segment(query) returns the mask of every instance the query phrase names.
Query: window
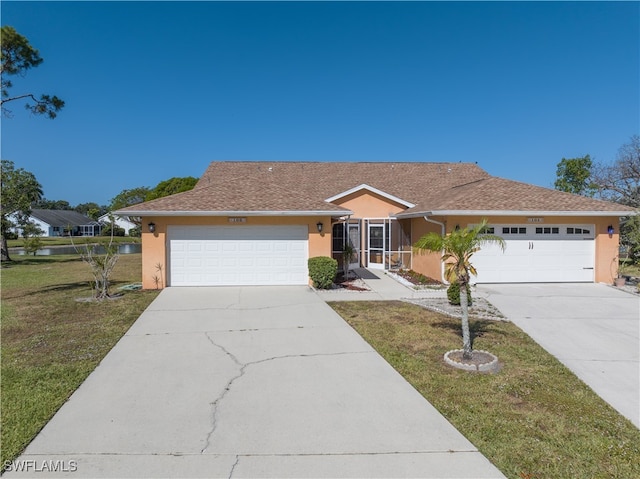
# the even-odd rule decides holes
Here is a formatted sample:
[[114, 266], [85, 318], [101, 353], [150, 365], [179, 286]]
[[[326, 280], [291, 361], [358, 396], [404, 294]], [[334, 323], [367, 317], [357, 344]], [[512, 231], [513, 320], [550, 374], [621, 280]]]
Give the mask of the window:
[[535, 233], [538, 234], [559, 234], [559, 227], [536, 227]]
[[333, 251], [338, 252], [342, 252], [344, 249], [345, 240], [344, 235], [344, 223], [334, 223], [332, 230], [332, 247]]
[[484, 227], [480, 232], [480, 234], [494, 234], [495, 230], [495, 228], [493, 227]]
[[590, 233], [590, 229], [580, 228], [569, 228], [568, 226], [567, 230], [567, 234], [569, 234], [584, 235], [582, 234], [589, 235]]
[[502, 234], [525, 234], [528, 232], [527, 231], [526, 227], [503, 227], [502, 230]]

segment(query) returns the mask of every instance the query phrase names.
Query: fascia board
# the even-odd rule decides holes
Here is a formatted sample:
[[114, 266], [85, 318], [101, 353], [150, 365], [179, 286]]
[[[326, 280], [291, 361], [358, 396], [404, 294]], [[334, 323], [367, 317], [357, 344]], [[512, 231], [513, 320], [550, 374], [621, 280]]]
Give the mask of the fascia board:
[[376, 188], [370, 186], [366, 184], [362, 184], [338, 194], [329, 198], [325, 199], [326, 202], [332, 203], [335, 201], [362, 190], [366, 190], [393, 201], [409, 208], [415, 207], [416, 205], [407, 201], [385, 192]]
[[115, 211], [114, 215], [141, 216], [170, 217], [185, 216], [192, 216], [196, 217], [201, 216], [252, 216], [256, 217], [261, 216], [335, 216], [352, 215], [355, 213], [349, 210], [313, 211], [162, 211], [140, 210], [128, 210], [126, 211]]
[[556, 216], [560, 217], [579, 216], [612, 217], [617, 217], [634, 216], [640, 214], [636, 211], [547, 211], [541, 210], [537, 211], [523, 210], [433, 210], [435, 211], [414, 212], [406, 214], [399, 213], [394, 216], [404, 218], [408, 218], [428, 216]]

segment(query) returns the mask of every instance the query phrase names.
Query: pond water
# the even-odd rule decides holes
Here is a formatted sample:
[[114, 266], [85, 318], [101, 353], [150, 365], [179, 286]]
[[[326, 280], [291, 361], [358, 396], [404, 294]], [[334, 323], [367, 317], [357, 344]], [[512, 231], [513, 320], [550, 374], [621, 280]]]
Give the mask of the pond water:
[[[84, 251], [84, 245], [80, 245], [75, 248], [72, 246], [58, 246], [46, 247], [38, 250], [36, 254], [37, 256], [60, 255], [78, 254]], [[133, 254], [141, 252], [141, 243], [135, 244], [120, 244], [118, 247], [119, 254]], [[11, 251], [13, 253], [20, 255], [26, 254], [23, 248], [19, 248]], [[100, 247], [96, 247], [96, 254], [104, 254], [104, 248]]]

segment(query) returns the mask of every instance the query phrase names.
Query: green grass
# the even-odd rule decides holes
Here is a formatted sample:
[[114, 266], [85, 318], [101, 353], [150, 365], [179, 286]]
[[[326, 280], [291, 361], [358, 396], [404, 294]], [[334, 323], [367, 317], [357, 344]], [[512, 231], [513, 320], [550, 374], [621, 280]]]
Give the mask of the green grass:
[[[1, 355], [1, 420], [2, 464], [15, 458], [99, 363], [142, 312], [157, 295], [156, 291], [126, 292], [122, 298], [100, 302], [77, 302], [78, 298], [91, 297], [90, 282], [92, 278], [89, 267], [75, 256], [15, 256], [13, 262], [2, 264]], [[141, 254], [121, 255], [112, 277], [114, 287], [141, 281]]]
[[[70, 237], [41, 237], [40, 239], [43, 248], [54, 246], [70, 246], [72, 245]], [[96, 237], [74, 237], [73, 241], [77, 246], [86, 244], [87, 243], [96, 243], [104, 241], [107, 241], [111, 238], [107, 236], [98, 236]], [[139, 243], [141, 238], [125, 236], [125, 237], [114, 236], [113, 240], [116, 243]], [[7, 243], [9, 248], [19, 248], [24, 246], [24, 239], [22, 238], [8, 240]]]
[[640, 478], [640, 431], [599, 397], [570, 371], [510, 322], [472, 321], [471, 325], [475, 334], [474, 349], [488, 350], [498, 356], [502, 366], [499, 372], [492, 374], [469, 373], [449, 367], [442, 361], [445, 351], [461, 348], [459, 320], [447, 317], [411, 304], [399, 302], [339, 302], [330, 305], [495, 465], [509, 478]]

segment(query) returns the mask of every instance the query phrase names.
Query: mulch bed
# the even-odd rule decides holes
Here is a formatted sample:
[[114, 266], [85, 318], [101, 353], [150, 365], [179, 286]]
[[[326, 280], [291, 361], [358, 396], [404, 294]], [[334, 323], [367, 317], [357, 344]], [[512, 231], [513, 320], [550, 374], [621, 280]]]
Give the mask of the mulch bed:
[[393, 271], [394, 273], [415, 285], [423, 285], [439, 286], [443, 285], [443, 283], [435, 279], [426, 276], [416, 272], [412, 270], [396, 270], [398, 271]]
[[357, 277], [354, 278], [350, 277], [345, 279], [343, 275], [339, 275], [334, 282], [335, 289], [344, 289], [354, 291], [369, 291], [369, 288], [365, 287], [364, 283], [361, 279]]

